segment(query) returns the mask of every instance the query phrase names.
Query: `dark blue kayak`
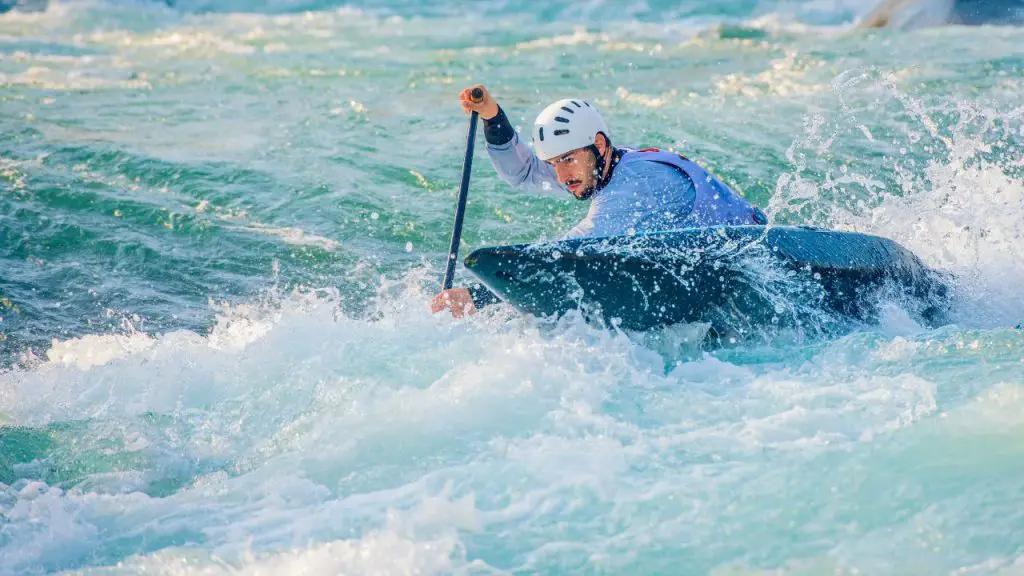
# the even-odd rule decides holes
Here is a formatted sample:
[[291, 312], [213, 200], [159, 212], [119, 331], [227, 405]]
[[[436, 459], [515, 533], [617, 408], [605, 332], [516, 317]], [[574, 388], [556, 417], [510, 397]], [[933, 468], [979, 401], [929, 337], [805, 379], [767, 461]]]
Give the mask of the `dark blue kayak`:
[[558, 317], [571, 310], [581, 310], [587, 318], [628, 330], [645, 331], [682, 323], [708, 323], [716, 333], [746, 333], [767, 326], [805, 326], [809, 323], [871, 322], [877, 319], [880, 302], [894, 299], [928, 327], [944, 323], [949, 291], [944, 276], [926, 267], [914, 254], [889, 239], [864, 234], [805, 227], [724, 226], [621, 237], [575, 239], [544, 243], [488, 247], [475, 250], [465, 260], [466, 267], [497, 296], [524, 313], [540, 317]]

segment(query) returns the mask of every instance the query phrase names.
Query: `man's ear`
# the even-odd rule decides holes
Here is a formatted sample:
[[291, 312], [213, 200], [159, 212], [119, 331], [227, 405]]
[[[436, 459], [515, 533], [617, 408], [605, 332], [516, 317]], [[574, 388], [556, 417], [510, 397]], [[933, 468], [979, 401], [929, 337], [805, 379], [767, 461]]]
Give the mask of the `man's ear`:
[[598, 132], [595, 137], [595, 145], [597, 149], [600, 156], [604, 156], [608, 148], [608, 140], [604, 133]]

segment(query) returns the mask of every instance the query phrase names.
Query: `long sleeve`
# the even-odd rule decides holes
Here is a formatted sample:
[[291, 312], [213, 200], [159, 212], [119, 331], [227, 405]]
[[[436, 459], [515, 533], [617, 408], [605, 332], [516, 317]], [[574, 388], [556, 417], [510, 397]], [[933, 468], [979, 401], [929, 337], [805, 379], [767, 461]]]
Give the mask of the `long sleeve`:
[[519, 136], [509, 122], [503, 110], [499, 109], [498, 115], [491, 119], [484, 121], [484, 132], [487, 143], [486, 148], [493, 166], [503, 180], [513, 187], [560, 194], [565, 193], [555, 175], [554, 168], [541, 160], [520, 140]]

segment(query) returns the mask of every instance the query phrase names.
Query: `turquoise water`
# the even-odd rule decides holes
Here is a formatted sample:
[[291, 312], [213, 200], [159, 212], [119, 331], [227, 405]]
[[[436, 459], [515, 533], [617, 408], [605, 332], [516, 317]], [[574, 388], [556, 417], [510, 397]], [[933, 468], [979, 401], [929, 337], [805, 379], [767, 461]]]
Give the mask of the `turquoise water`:
[[[0, 574], [318, 574], [1015, 574], [1024, 564], [1024, 336], [1015, 326], [1024, 320], [1024, 29], [1010, 27], [935, 28], [906, 32], [852, 28], [870, 6], [837, 1], [631, 2], [328, 2], [197, 0], [171, 7], [145, 2], [61, 2], [39, 12], [0, 15]], [[808, 223], [887, 236], [958, 278], [952, 325], [927, 330], [890, 303], [881, 322], [826, 341], [803, 335], [710, 351], [601, 330], [570, 317], [552, 326], [499, 309], [461, 322], [429, 315], [426, 306], [443, 272], [467, 124], [455, 98], [462, 86], [486, 82], [521, 128], [553, 99], [578, 94], [599, 104], [619, 143], [684, 150], [766, 209], [775, 224]], [[497, 179], [478, 145], [462, 249], [556, 237], [583, 215], [584, 203], [512, 190]]]

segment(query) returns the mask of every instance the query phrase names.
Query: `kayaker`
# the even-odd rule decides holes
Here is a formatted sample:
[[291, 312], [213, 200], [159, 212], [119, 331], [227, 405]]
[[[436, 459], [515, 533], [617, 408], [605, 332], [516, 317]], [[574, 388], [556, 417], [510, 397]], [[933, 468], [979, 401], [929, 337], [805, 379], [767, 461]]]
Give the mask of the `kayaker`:
[[[564, 238], [617, 236], [692, 227], [729, 224], [766, 224], [765, 214], [694, 162], [678, 154], [652, 148], [636, 149], [613, 145], [608, 128], [594, 105], [583, 99], [563, 99], [552, 103], [537, 116], [532, 129], [532, 149], [522, 142], [502, 109], [483, 85], [467, 87], [460, 94], [461, 105], [467, 114], [476, 111], [482, 120], [487, 152], [494, 167], [501, 178], [514, 187], [542, 191], [566, 190], [578, 200], [591, 202], [587, 215], [566, 234]], [[467, 288], [457, 287], [438, 294], [431, 303], [433, 313], [449, 308], [456, 318], [499, 300], [494, 294], [479, 284]], [[470, 93], [479, 87], [485, 96], [478, 102], [471, 100]]]

